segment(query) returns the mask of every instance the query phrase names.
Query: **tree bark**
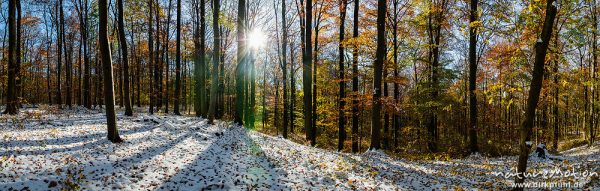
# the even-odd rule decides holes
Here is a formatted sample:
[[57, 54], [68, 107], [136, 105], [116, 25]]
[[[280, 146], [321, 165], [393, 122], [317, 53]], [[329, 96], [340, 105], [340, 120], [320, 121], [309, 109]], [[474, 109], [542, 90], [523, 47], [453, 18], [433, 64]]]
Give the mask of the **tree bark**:
[[108, 138], [111, 142], [115, 143], [122, 142], [122, 140], [119, 136], [116, 124], [115, 104], [114, 93], [113, 76], [111, 56], [108, 40], [107, 33], [107, 24], [108, 6], [106, 0], [98, 0], [99, 16], [99, 32], [100, 54], [102, 62], [103, 67], [104, 83], [104, 98], [106, 110], [108, 133]]
[[307, 0], [305, 8], [305, 46], [304, 45], [305, 51], [303, 55], [303, 80], [304, 102], [304, 125], [306, 132], [306, 138], [309, 142], [311, 146], [316, 146], [316, 128], [314, 128], [313, 124], [312, 116], [313, 112], [312, 95], [312, 86], [311, 88], [312, 76], [311, 71], [313, 62], [311, 58], [312, 52], [312, 0]]
[[382, 71], [383, 69], [384, 60], [386, 56], [386, 50], [385, 27], [385, 20], [387, 8], [387, 4], [386, 0], [378, 0], [377, 9], [377, 42], [376, 59], [374, 65], [374, 81], [373, 88], [374, 86], [373, 99], [372, 119], [371, 138], [370, 149], [380, 149], [380, 141], [381, 119], [380, 115], [382, 105], [381, 100]]
[[200, 22], [196, 24], [196, 30], [199, 34], [195, 38], [196, 51], [198, 50], [196, 57], [197, 61], [197, 64], [195, 68], [197, 76], [195, 79], [196, 81], [195, 92], [196, 90], [196, 106], [195, 104], [196, 116], [207, 117], [207, 111], [206, 90], [206, 68], [207, 70], [206, 63], [205, 36], [206, 27], [205, 18], [205, 5], [204, 0], [200, 0], [200, 5], [199, 9], [200, 15]]
[[[216, 106], [217, 90], [219, 82], [218, 76], [218, 72], [220, 53], [221, 48], [220, 47], [220, 33], [218, 30], [214, 32], [214, 38], [213, 45], [214, 43], [213, 52], [213, 67], [211, 84], [209, 109], [208, 113], [209, 119], [209, 124], [214, 124], [215, 112]], [[218, 20], [219, 22], [220, 6], [220, 0], [213, 0], [213, 29], [219, 29], [219, 25]]]
[[470, 153], [474, 153], [478, 152], [477, 137], [477, 100], [475, 90], [476, 92], [476, 86], [477, 60], [476, 56], [477, 40], [477, 24], [478, 19], [477, 17], [478, 13], [477, 8], [478, 4], [478, 0], [470, 0], [470, 13], [469, 36], [469, 109], [470, 113], [469, 114], [470, 124], [469, 133], [470, 143], [469, 147]]
[[181, 25], [181, 0], [177, 0], [177, 24], [176, 29], [177, 27], [176, 38], [176, 78], [174, 104], [174, 111], [175, 115], [181, 115], [179, 109], [180, 102], [179, 101], [181, 89], [181, 57]]
[[338, 62], [339, 72], [339, 80], [338, 115], [338, 151], [342, 151], [344, 147], [344, 143], [346, 138], [345, 125], [345, 74], [344, 69], [345, 61], [344, 48], [343, 44], [344, 40], [345, 19], [346, 15], [347, 0], [340, 0], [340, 20], [338, 49], [339, 51], [339, 58]]
[[131, 103], [130, 90], [130, 84], [129, 77], [130, 79], [129, 70], [128, 55], [127, 46], [127, 42], [125, 34], [125, 26], [123, 16], [123, 0], [117, 0], [118, 18], [118, 23], [120, 44], [122, 57], [123, 71], [123, 83], [124, 95], [123, 99], [126, 111], [125, 112], [125, 116], [132, 116], [133, 114]]
[[244, 124], [244, 116], [245, 100], [244, 102], [245, 97], [244, 93], [245, 88], [244, 83], [246, 49], [245, 40], [245, 30], [246, 30], [244, 21], [246, 17], [246, 0], [239, 0], [238, 5], [238, 9], [237, 28], [238, 26], [237, 35], [238, 46], [237, 55], [236, 80], [236, 108], [234, 118], [234, 122], [240, 125]]
[[61, 78], [62, 64], [62, 49], [63, 45], [64, 29], [64, 20], [63, 5], [63, 1], [59, 0], [57, 5], [56, 4], [59, 14], [59, 18], [57, 24], [58, 31], [57, 36], [57, 86], [57, 90], [56, 103], [62, 108]]
[[[394, 76], [397, 80], [399, 76], [398, 53], [398, 22], [399, 24], [398, 17], [398, 11], [397, 7], [400, 0], [393, 0], [394, 19], [393, 24], [394, 29], [392, 30], [393, 36], [393, 50]], [[392, 124], [393, 128], [393, 149], [396, 149], [398, 146], [398, 140], [400, 125], [400, 120], [399, 111], [394, 111]], [[399, 93], [399, 84], [396, 82], [394, 82], [394, 95], [395, 104], [400, 104]]]
[[287, 139], [288, 137], [288, 110], [289, 106], [288, 102], [288, 98], [287, 75], [287, 66], [288, 68], [287, 59], [287, 45], [288, 35], [286, 17], [286, 7], [285, 0], [281, 0], [282, 4], [282, 14], [281, 12], [282, 20], [282, 29], [283, 33], [282, 40], [282, 63], [281, 70], [282, 68], [283, 86], [283, 102], [284, 106], [283, 123], [283, 137]]
[[[148, 2], [149, 12], [148, 10], [149, 15], [148, 19], [149, 19], [147, 27], [148, 27], [148, 50], [149, 54], [148, 58], [149, 78], [150, 85], [149, 83], [150, 90], [149, 93], [150, 94], [149, 107], [149, 113], [152, 114], [154, 113], [155, 96], [154, 92], [153, 77], [154, 55], [153, 50], [154, 52], [153, 44], [154, 46], [153, 37], [154, 39], [153, 32], [153, 0], [148, 0]], [[155, 81], [154, 81], [154, 83], [159, 83]]]
[[9, 35], [8, 52], [8, 81], [6, 103], [6, 108], [3, 113], [7, 114], [14, 115], [18, 113], [18, 101], [16, 95], [16, 80], [19, 69], [16, 63], [16, 32], [16, 20], [15, 16], [17, 0], [8, 0], [8, 30]]
[[[525, 178], [523, 173], [526, 171], [528, 156], [531, 145], [527, 143], [531, 136], [535, 112], [539, 99], [542, 86], [544, 71], [544, 65], [548, 47], [552, 34], [552, 29], [554, 20], [557, 13], [557, 9], [553, 4], [554, 0], [548, 0], [546, 6], [546, 13], [541, 35], [534, 48], [535, 52], [534, 66], [533, 71], [531, 84], [528, 97], [525, 118], [522, 124], [520, 132], [520, 153], [519, 155], [517, 171], [520, 176], [517, 176], [515, 183], [524, 183]], [[515, 189], [519, 190], [524, 189], [521, 187]]]
[[[358, 152], [358, 137], [359, 119], [358, 121], [359, 113], [358, 106], [359, 104], [358, 99], [359, 93], [358, 88], [359, 84], [358, 73], [358, 45], [354, 45], [353, 54], [352, 52], [353, 57], [352, 70], [353, 75], [352, 80], [353, 101], [352, 106], [352, 152], [354, 153]], [[353, 38], [357, 40], [359, 33], [358, 29], [359, 7], [359, 0], [354, 0], [353, 25]]]

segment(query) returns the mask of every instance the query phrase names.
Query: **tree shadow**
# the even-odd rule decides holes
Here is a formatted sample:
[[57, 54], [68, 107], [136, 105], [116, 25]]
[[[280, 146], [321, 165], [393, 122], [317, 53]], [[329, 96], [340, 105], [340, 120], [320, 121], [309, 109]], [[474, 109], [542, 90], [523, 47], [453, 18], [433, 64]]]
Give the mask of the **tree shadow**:
[[[107, 132], [96, 132], [98, 133], [85, 134], [78, 136], [63, 136], [55, 138], [44, 139], [38, 140], [18, 140], [0, 141], [0, 145], [6, 148], [17, 148], [39, 146], [60, 145], [64, 145], [90, 141], [91, 140], [95, 140], [95, 141], [83, 144], [86, 145], [91, 145], [91, 146], [105, 138]], [[124, 135], [128, 135], [137, 133], [141, 133], [151, 131], [159, 126], [153, 125], [148, 125], [142, 124], [141, 127], [133, 127], [129, 129], [119, 130], [119, 134]], [[66, 150], [60, 150], [68, 148], [62, 148], [60, 149], [45, 149], [30, 151], [23, 151], [15, 153], [15, 151], [0, 152], [0, 156], [6, 156], [9, 154], [34, 154], [38, 152], [43, 152], [39, 154], [45, 154], [44, 150], [45, 151], [54, 152], [63, 152]], [[77, 148], [83, 149], [84, 148], [92, 148], [90, 147], [84, 147], [79, 146], [68, 149], [72, 151], [78, 150]]]
[[[290, 188], [281, 181], [285, 175], [285, 172], [279, 168], [266, 157], [261, 147], [254, 143], [247, 133], [247, 130], [240, 127], [235, 126], [224, 129], [221, 134], [217, 133], [216, 140], [211, 144], [189, 164], [167, 180], [162, 183], [158, 190], [210, 190], [214, 189], [221, 190], [255, 190], [259, 188], [265, 188], [271, 190], [289, 190]], [[196, 136], [196, 141], [201, 142], [206, 141]]]
[[[124, 143], [116, 144], [111, 143], [103, 137], [97, 140], [74, 147], [41, 150], [35, 151], [20, 152], [19, 155], [36, 154], [34, 155], [45, 154], [50, 154], [59, 152], [74, 151], [85, 149], [95, 149], [97, 157], [91, 160], [87, 160], [79, 158], [80, 162], [79, 164], [82, 169], [82, 173], [87, 176], [86, 181], [95, 182], [102, 181], [105, 177], [126, 176], [134, 175], [137, 166], [143, 164], [143, 162], [154, 157], [162, 154], [189, 138], [197, 136], [200, 133], [183, 127], [165, 128], [164, 127], [160, 130], [164, 130], [165, 136], [156, 136], [134, 139], [136, 140], [127, 140]], [[56, 179], [57, 181], [61, 178], [56, 177], [56, 172], [48, 169], [30, 173], [36, 173], [22, 176], [29, 176], [33, 175], [39, 178], [30, 179], [23, 181], [9, 182], [5, 184], [0, 184], [0, 190], [3, 188], [23, 188], [32, 185], [48, 185], [41, 179]], [[131, 156], [121, 158], [115, 155], [115, 150], [128, 146], [138, 146], [140, 142], [148, 142], [148, 138], [155, 139], [164, 139], [163, 144], [151, 145], [148, 147], [138, 150], [135, 154], [124, 153]], [[125, 131], [123, 134], [147, 131], [154, 129], [159, 126], [149, 125], [147, 124], [141, 128], [131, 129], [131, 131]], [[5, 154], [9, 152], [4, 152], [0, 154]]]

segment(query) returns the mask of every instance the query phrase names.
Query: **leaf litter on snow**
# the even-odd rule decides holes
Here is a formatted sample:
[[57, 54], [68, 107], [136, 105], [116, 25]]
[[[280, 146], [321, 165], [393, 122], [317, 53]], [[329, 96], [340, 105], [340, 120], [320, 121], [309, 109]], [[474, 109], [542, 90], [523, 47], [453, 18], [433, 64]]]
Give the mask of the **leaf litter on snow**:
[[[510, 172], [516, 165], [516, 156], [490, 158], [476, 154], [463, 159], [443, 161], [426, 161], [395, 159], [381, 151], [371, 150], [361, 154], [339, 153], [298, 144], [281, 138], [247, 130], [242, 127], [219, 121], [210, 126], [205, 119], [163, 114], [150, 115], [139, 113], [132, 117], [118, 116], [119, 131], [125, 143], [111, 144], [105, 137], [105, 119], [102, 111], [76, 107], [71, 110], [49, 112], [34, 108], [28, 108], [16, 117], [0, 115], [0, 190], [48, 190], [71, 189], [98, 190], [298, 190], [448, 190], [474, 189], [497, 190], [507, 189], [514, 178], [493, 175], [494, 172]], [[588, 148], [578, 148], [563, 152], [560, 160], [532, 159], [529, 163], [530, 169], [568, 169], [576, 165], [583, 170], [598, 171], [599, 146]], [[571, 178], [567, 181], [582, 181], [588, 187], [596, 186], [593, 178], [576, 179]], [[545, 180], [540, 178], [534, 178], [530, 181]]]

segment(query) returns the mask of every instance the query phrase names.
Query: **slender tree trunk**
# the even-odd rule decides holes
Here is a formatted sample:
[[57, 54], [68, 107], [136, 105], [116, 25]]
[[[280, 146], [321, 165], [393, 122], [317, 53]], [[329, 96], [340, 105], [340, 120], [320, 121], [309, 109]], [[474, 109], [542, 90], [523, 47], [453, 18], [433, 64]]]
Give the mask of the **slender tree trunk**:
[[[224, 67], [225, 61], [225, 53], [226, 53], [224, 45], [226, 41], [224, 38], [221, 38], [221, 52], [219, 60], [219, 83], [217, 95], [217, 103], [216, 114], [216, 118], [221, 119], [224, 115], [224, 106], [225, 80], [225, 65]], [[221, 30], [220, 36], [229, 36], [227, 35], [223, 35], [223, 27], [221, 26]]]
[[339, 80], [338, 115], [338, 151], [342, 151], [344, 147], [344, 143], [346, 138], [345, 123], [345, 91], [345, 73], [344, 69], [345, 61], [344, 48], [343, 44], [345, 39], [344, 38], [345, 20], [346, 14], [347, 0], [340, 0], [340, 17], [339, 38], [339, 42], [338, 46], [339, 52], [339, 58], [338, 62], [339, 72]]
[[153, 35], [153, 12], [154, 14], [153, 7], [153, 0], [148, 0], [149, 11], [148, 34], [148, 49], [149, 55], [148, 59], [149, 77], [149, 85], [150, 89], [149, 94], [150, 94], [149, 113], [152, 114], [154, 113], [154, 108], [156, 97], [155, 99], [155, 94], [154, 89], [155, 85], [152, 83], [159, 83], [153, 80], [154, 55], [153, 52], [154, 51], [153, 44], [154, 46], [153, 40], [154, 36]]
[[[431, 89], [430, 94], [430, 101], [437, 102], [439, 93], [439, 77], [440, 47], [442, 24], [444, 20], [445, 11], [448, 1], [444, 1], [438, 2], [431, 2], [430, 7], [431, 12], [428, 16], [428, 22], [427, 29], [429, 37], [429, 42], [430, 46], [428, 54], [428, 60], [430, 64], [430, 81], [429, 85]], [[437, 152], [438, 150], [437, 142], [438, 136], [438, 119], [437, 115], [438, 107], [434, 105], [429, 109], [427, 126], [428, 136], [428, 149], [432, 152]]]
[[[209, 119], [209, 124], [214, 124], [215, 113], [216, 105], [217, 90], [219, 82], [218, 76], [218, 72], [220, 53], [221, 48], [220, 47], [220, 33], [218, 30], [214, 32], [214, 38], [213, 45], [214, 43], [213, 54], [213, 67], [211, 84], [209, 109], [208, 113]], [[220, 0], [214, 0], [213, 5], [213, 29], [219, 29], [219, 25], [218, 20], [219, 22], [220, 6]]]
[[125, 34], [125, 26], [123, 16], [123, 0], [117, 0], [118, 18], [118, 25], [120, 44], [122, 57], [123, 73], [123, 83], [124, 95], [123, 99], [126, 111], [125, 112], [125, 116], [133, 116], [133, 111], [132, 111], [130, 94], [129, 69], [128, 57], [127, 42]]
[[[254, 128], [255, 124], [255, 118], [256, 92], [256, 81], [255, 62], [256, 60], [253, 55], [252, 58], [249, 68], [250, 75], [249, 82], [249, 110], [249, 122], [251, 122], [247, 125], [252, 129]], [[284, 115], [285, 117], [285, 112]]]
[[196, 113], [197, 116], [207, 117], [207, 111], [206, 90], [206, 82], [205, 84], [207, 66], [206, 65], [205, 35], [206, 28], [205, 15], [205, 0], [200, 0], [200, 5], [199, 9], [200, 15], [200, 23], [196, 25], [196, 30], [199, 34], [195, 37], [196, 43], [199, 47], [195, 49], [199, 51], [196, 58], [198, 61], [198, 63], [194, 70], [198, 70], [196, 80], [196, 87], [197, 104]]
[[[267, 65], [265, 64], [263, 66], [263, 80], [262, 99], [262, 128], [264, 129], [266, 128], [266, 124], [268, 121], [267, 107], [266, 98], [268, 93], [266, 84], [267, 80]], [[265, 63], [267, 63], [269, 62], [267, 61], [268, 57], [265, 57]]]
[[[295, 67], [294, 60], [295, 56], [294, 52], [294, 48], [290, 48], [290, 56], [291, 54], [290, 63], [290, 98], [289, 102], [290, 108], [289, 107], [290, 127], [290, 133], [294, 134], [295, 122], [295, 112], [294, 114], [295, 108], [296, 92], [295, 71]], [[294, 46], [293, 42], [292, 44], [291, 42], [290, 47], [294, 47]]]
[[[50, 54], [47, 54], [46, 56], [47, 64], [46, 77], [47, 83], [47, 87], [48, 103], [51, 104], [52, 104], [52, 100], [51, 81], [51, 75], [50, 58]], [[48, 31], [50, 31], [47, 24], [46, 25], [46, 38], [49, 39], [46, 45], [46, 50], [47, 52], [51, 52], [51, 48], [52, 40]], [[46, 23], [46, 19], [44, 19], [45, 24]], [[45, 13], [44, 16], [46, 16]]]
[[374, 81], [373, 104], [372, 117], [371, 140], [370, 149], [380, 149], [380, 137], [381, 121], [380, 114], [382, 105], [381, 100], [382, 71], [386, 54], [385, 24], [385, 20], [387, 8], [386, 0], [378, 0], [377, 9], [377, 44], [376, 59], [374, 65]]
[[469, 107], [470, 114], [469, 112], [470, 126], [469, 130], [470, 144], [469, 149], [472, 154], [478, 152], [477, 137], [477, 111], [476, 86], [477, 60], [476, 56], [477, 42], [477, 26], [476, 24], [478, 20], [477, 16], [478, 14], [477, 8], [478, 4], [478, 0], [471, 0], [470, 5], [469, 43]]
[[[165, 66], [160, 68], [161, 84], [161, 96], [164, 92], [164, 98], [163, 96], [161, 100], [165, 103], [164, 113], [168, 113], [169, 111], [169, 82], [170, 78], [169, 77], [170, 69], [169, 48], [170, 26], [171, 18], [172, 2], [173, 1], [169, 0], [168, 4], [167, 13], [167, 19], [164, 38], [163, 48], [163, 52], [162, 57], [163, 55], [163, 61]], [[162, 76], [163, 68], [165, 71], [165, 91], [163, 92], [162, 90], [163, 74]], [[179, 50], [180, 52], [180, 46], [177, 46]], [[177, 92], [181, 92], [181, 88], [180, 90]], [[180, 72], [180, 77], [181, 75], [181, 70]], [[179, 35], [179, 30], [178, 33]]]
[[103, 66], [104, 80], [104, 96], [106, 111], [108, 131], [108, 138], [111, 142], [115, 143], [122, 142], [122, 140], [119, 136], [118, 131], [116, 125], [116, 117], [114, 105], [115, 105], [114, 94], [113, 78], [112, 71], [112, 64], [107, 34], [107, 19], [108, 6], [106, 0], [98, 0], [99, 14], [99, 38], [101, 57]]
[[[353, 75], [352, 76], [352, 89], [353, 93], [352, 114], [352, 152], [354, 153], [358, 152], [359, 147], [358, 146], [358, 141], [359, 135], [358, 131], [359, 125], [359, 115], [358, 104], [359, 106], [358, 97], [359, 93], [358, 88], [359, 84], [358, 73], [358, 45], [354, 45], [353, 54], [352, 52], [353, 57], [352, 70]], [[358, 29], [359, 7], [359, 0], [354, 0], [353, 25], [353, 38], [357, 40], [359, 33]]]
[[16, 56], [15, 59], [16, 66], [17, 70], [16, 73], [17, 77], [16, 82], [16, 90], [15, 88], [17, 103], [17, 107], [20, 108], [21, 106], [19, 99], [19, 95], [21, 95], [20, 97], [23, 98], [23, 93], [22, 78], [25, 78], [25, 76], [21, 74], [21, 57], [22, 59], [21, 44], [22, 40], [21, 35], [22, 31], [21, 30], [21, 4], [20, 0], [16, 0], [16, 16], [17, 14], [16, 23], [16, 33], [17, 37], [15, 45], [16, 46], [15, 51]]
[[156, 40], [155, 55], [154, 59], [155, 59], [153, 68], [154, 86], [154, 93], [153, 91], [154, 99], [154, 106], [156, 107], [156, 111], [159, 112], [162, 103], [161, 96], [161, 92], [162, 88], [161, 86], [162, 82], [160, 72], [161, 64], [161, 60], [160, 58], [161, 54], [160, 50], [161, 46], [160, 41], [161, 43], [161, 39], [160, 16], [159, 12], [160, 6], [160, 2], [157, 0], [155, 9], [151, 9], [149, 10], [154, 11], [155, 16], [156, 32], [156, 37], [155, 35]]
[[282, 29], [283, 33], [282, 40], [282, 56], [281, 61], [282, 59], [282, 63], [281, 70], [282, 68], [283, 86], [283, 103], [284, 107], [283, 120], [283, 137], [287, 139], [288, 137], [288, 110], [289, 106], [288, 102], [288, 98], [287, 75], [287, 66], [288, 68], [287, 59], [287, 47], [288, 35], [286, 17], [286, 5], [285, 0], [281, 0], [282, 6], [282, 14], [281, 12], [282, 20]]
[[593, 145], [595, 137], [595, 129], [597, 124], [597, 118], [599, 115], [596, 110], [597, 106], [595, 103], [597, 98], [599, 98], [598, 93], [597, 75], [598, 71], [598, 57], [597, 38], [598, 24], [597, 5], [596, 0], [592, 0], [590, 8], [591, 9], [592, 29], [593, 27], [592, 34], [592, 63], [591, 76], [593, 84], [591, 95], [590, 113], [589, 134], [590, 139], [589, 140], [589, 145]]
[[62, 60], [62, 51], [64, 31], [64, 22], [63, 5], [63, 1], [59, 0], [57, 6], [56, 4], [59, 14], [59, 18], [57, 24], [58, 31], [57, 36], [57, 84], [56, 91], [57, 89], [56, 103], [62, 108], [61, 82]]
[[179, 105], [180, 105], [179, 101], [181, 89], [181, 70], [180, 72], [181, 64], [181, 32], [181, 0], [177, 0], [177, 22], [176, 31], [177, 29], [176, 36], [176, 77], [174, 103], [174, 113], [177, 115], [181, 115], [179, 109]]
[[[534, 65], [531, 84], [528, 97], [525, 118], [521, 127], [520, 134], [520, 152], [518, 162], [517, 172], [522, 175], [526, 170], [529, 151], [531, 146], [531, 142], [529, 142], [533, 125], [535, 112], [539, 99], [544, 73], [544, 64], [548, 47], [552, 34], [552, 30], [555, 17], [557, 13], [557, 8], [553, 5], [554, 0], [548, 0], [546, 6], [546, 13], [541, 35], [535, 45], [535, 54]], [[525, 177], [523, 176], [517, 176], [515, 183], [524, 183]], [[521, 190], [524, 188], [520, 187], [516, 190]]]
[[304, 102], [304, 125], [306, 132], [306, 138], [310, 143], [311, 147], [316, 145], [316, 130], [313, 125], [312, 115], [313, 115], [312, 93], [312, 89], [311, 85], [312, 79], [311, 73], [312, 67], [313, 62], [311, 58], [312, 54], [312, 17], [312, 0], [307, 0], [305, 8], [305, 32], [305, 52], [303, 55], [303, 80]]
[[9, 35], [8, 52], [8, 81], [6, 103], [6, 108], [3, 113], [7, 114], [14, 115], [18, 113], [18, 101], [16, 95], [16, 80], [19, 69], [16, 64], [16, 32], [16, 20], [15, 16], [17, 0], [8, 0], [8, 30]]
[[237, 35], [238, 46], [237, 55], [236, 80], [236, 108], [234, 118], [234, 122], [235, 122], [243, 126], [245, 97], [244, 93], [245, 59], [246, 53], [245, 40], [245, 30], [246, 30], [244, 21], [246, 16], [246, 0], [239, 0], [238, 5], [238, 9], [237, 28], [238, 26]]
[[[559, 96], [558, 75], [558, 67], [559, 67], [558, 63], [558, 59], [554, 60], [554, 69], [553, 67], [554, 73], [554, 84], [555, 88], [554, 93], [554, 101], [555, 103], [553, 108], [554, 122], [553, 126], [554, 130], [553, 137], [553, 147], [552, 147], [554, 151], [558, 151], [559, 131]], [[558, 44], [558, 37], [556, 40], [556, 44]]]
[[83, 105], [82, 94], [82, 74], [83, 70], [82, 63], [82, 47], [81, 45], [78, 49], [78, 57], [77, 61], [78, 65], [77, 82], [78, 82], [77, 95], [77, 104], [81, 106]]
[[73, 90], [72, 81], [72, 73], [73, 69], [72, 66], [73, 42], [69, 35], [70, 44], [69, 42], [68, 45], [65, 41], [64, 48], [65, 53], [66, 73], [66, 104], [71, 110], [72, 106], [72, 94]]
[[[394, 28], [392, 32], [393, 34], [393, 60], [394, 76], [397, 80], [399, 76], [398, 55], [398, 22], [399, 24], [398, 17], [398, 12], [397, 8], [399, 0], [393, 0], [393, 6], [394, 14], [393, 12], [394, 17], [393, 26]], [[400, 120], [399, 111], [394, 111], [393, 118], [393, 149], [395, 150], [398, 146], [398, 140], [400, 125]], [[394, 98], [395, 104], [400, 104], [399, 95], [399, 84], [396, 82], [394, 82]]]
[[79, 5], [75, 7], [78, 11], [80, 24], [80, 35], [83, 52], [84, 73], [83, 76], [83, 104], [86, 108], [91, 109], [92, 102], [91, 99], [91, 66], [89, 62], [89, 59], [87, 45], [88, 38], [87, 33], [87, 0], [78, 0]]

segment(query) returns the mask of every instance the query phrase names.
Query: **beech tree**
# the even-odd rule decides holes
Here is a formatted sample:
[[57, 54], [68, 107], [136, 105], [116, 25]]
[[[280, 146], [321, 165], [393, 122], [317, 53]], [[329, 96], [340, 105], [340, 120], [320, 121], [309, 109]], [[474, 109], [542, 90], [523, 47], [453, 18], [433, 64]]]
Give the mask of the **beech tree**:
[[[359, 91], [358, 62], [358, 45], [354, 45], [352, 55], [353, 59], [352, 64], [352, 90], [353, 94], [352, 107], [352, 138], [351, 136], [352, 142], [352, 152], [358, 152], [359, 131], [358, 133], [359, 123], [359, 114], [358, 103]], [[359, 0], [354, 0], [353, 19], [353, 38], [357, 40], [359, 33], [358, 27], [359, 21]]]
[[470, 144], [469, 148], [471, 153], [478, 152], [477, 141], [477, 100], [475, 91], [476, 87], [477, 60], [476, 54], [477, 40], [477, 21], [478, 13], [477, 8], [478, 0], [470, 0], [469, 35], [469, 120], [470, 126], [469, 130]]
[[174, 113], [177, 115], [181, 115], [181, 114], [179, 110], [180, 101], [179, 103], [181, 88], [181, 70], [181, 17], [181, 0], [177, 0], [177, 24], [176, 28], [177, 32], [176, 33], [176, 72], [175, 92], [174, 105]]
[[344, 33], [345, 25], [346, 10], [347, 4], [347, 0], [340, 0], [340, 16], [339, 39], [339, 43], [338, 47], [339, 55], [338, 65], [339, 69], [339, 90], [338, 105], [339, 109], [338, 114], [338, 151], [342, 151], [344, 147], [344, 142], [346, 137], [345, 122], [345, 82], [344, 75], [345, 77], [344, 65], [346, 64], [344, 61], [345, 56], [344, 53], [344, 40], [345, 31]]
[[[527, 101], [527, 107], [525, 111], [525, 117], [520, 130], [520, 139], [519, 143], [520, 151], [517, 169], [520, 176], [516, 177], [515, 183], [523, 183], [525, 179], [524, 174], [526, 172], [528, 156], [532, 145], [531, 140], [531, 133], [534, 123], [534, 118], [540, 95], [544, 73], [544, 66], [546, 59], [546, 55], [552, 34], [553, 25], [557, 12], [557, 8], [554, 0], [548, 0], [545, 7], [546, 11], [541, 33], [539, 38], [536, 42], [534, 48], [535, 52], [532, 78]], [[522, 190], [524, 187], [518, 187], [516, 188]]]
[[18, 113], [18, 101], [16, 93], [16, 79], [18, 75], [19, 71], [18, 65], [16, 63], [17, 56], [16, 51], [16, 43], [17, 45], [16, 37], [17, 33], [16, 26], [16, 19], [15, 17], [17, 0], [8, 0], [8, 31], [9, 35], [8, 52], [8, 81], [6, 103], [6, 110], [2, 113], [14, 115]]
[[114, 87], [111, 55], [108, 40], [107, 30], [108, 16], [108, 6], [106, 0], [98, 0], [99, 24], [99, 39], [100, 55], [103, 69], [104, 83], [104, 99], [106, 110], [107, 125], [108, 129], [108, 133], [107, 137], [111, 142], [116, 143], [123, 142], [119, 135], [116, 125], [115, 100], [114, 97]]
[[382, 105], [381, 98], [382, 92], [381, 88], [382, 82], [382, 74], [384, 62], [386, 55], [385, 23], [386, 14], [387, 10], [387, 4], [386, 0], [378, 0], [377, 7], [377, 44], [376, 59], [374, 63], [374, 77], [373, 84], [374, 88], [373, 95], [372, 123], [371, 132], [371, 138], [370, 149], [380, 149], [381, 143], [380, 144], [381, 118], [381, 109]]
[[127, 42], [125, 34], [125, 26], [123, 18], [123, 0], [117, 0], [118, 20], [119, 40], [120, 44], [119, 45], [121, 49], [122, 60], [121, 61], [123, 65], [123, 87], [124, 91], [123, 100], [126, 110], [125, 111], [125, 116], [132, 116], [133, 114], [130, 93], [129, 69], [128, 58]]
[[[220, 44], [220, 33], [218, 31], [213, 31], [214, 40], [213, 43], [213, 67], [211, 83], [209, 108], [208, 111], [209, 123], [212, 124], [214, 123], [216, 107], [217, 102], [216, 101], [218, 84], [219, 84], [218, 74], [219, 69], [220, 53], [221, 49]], [[220, 29], [219, 28], [220, 0], [213, 0], [213, 29]]]

